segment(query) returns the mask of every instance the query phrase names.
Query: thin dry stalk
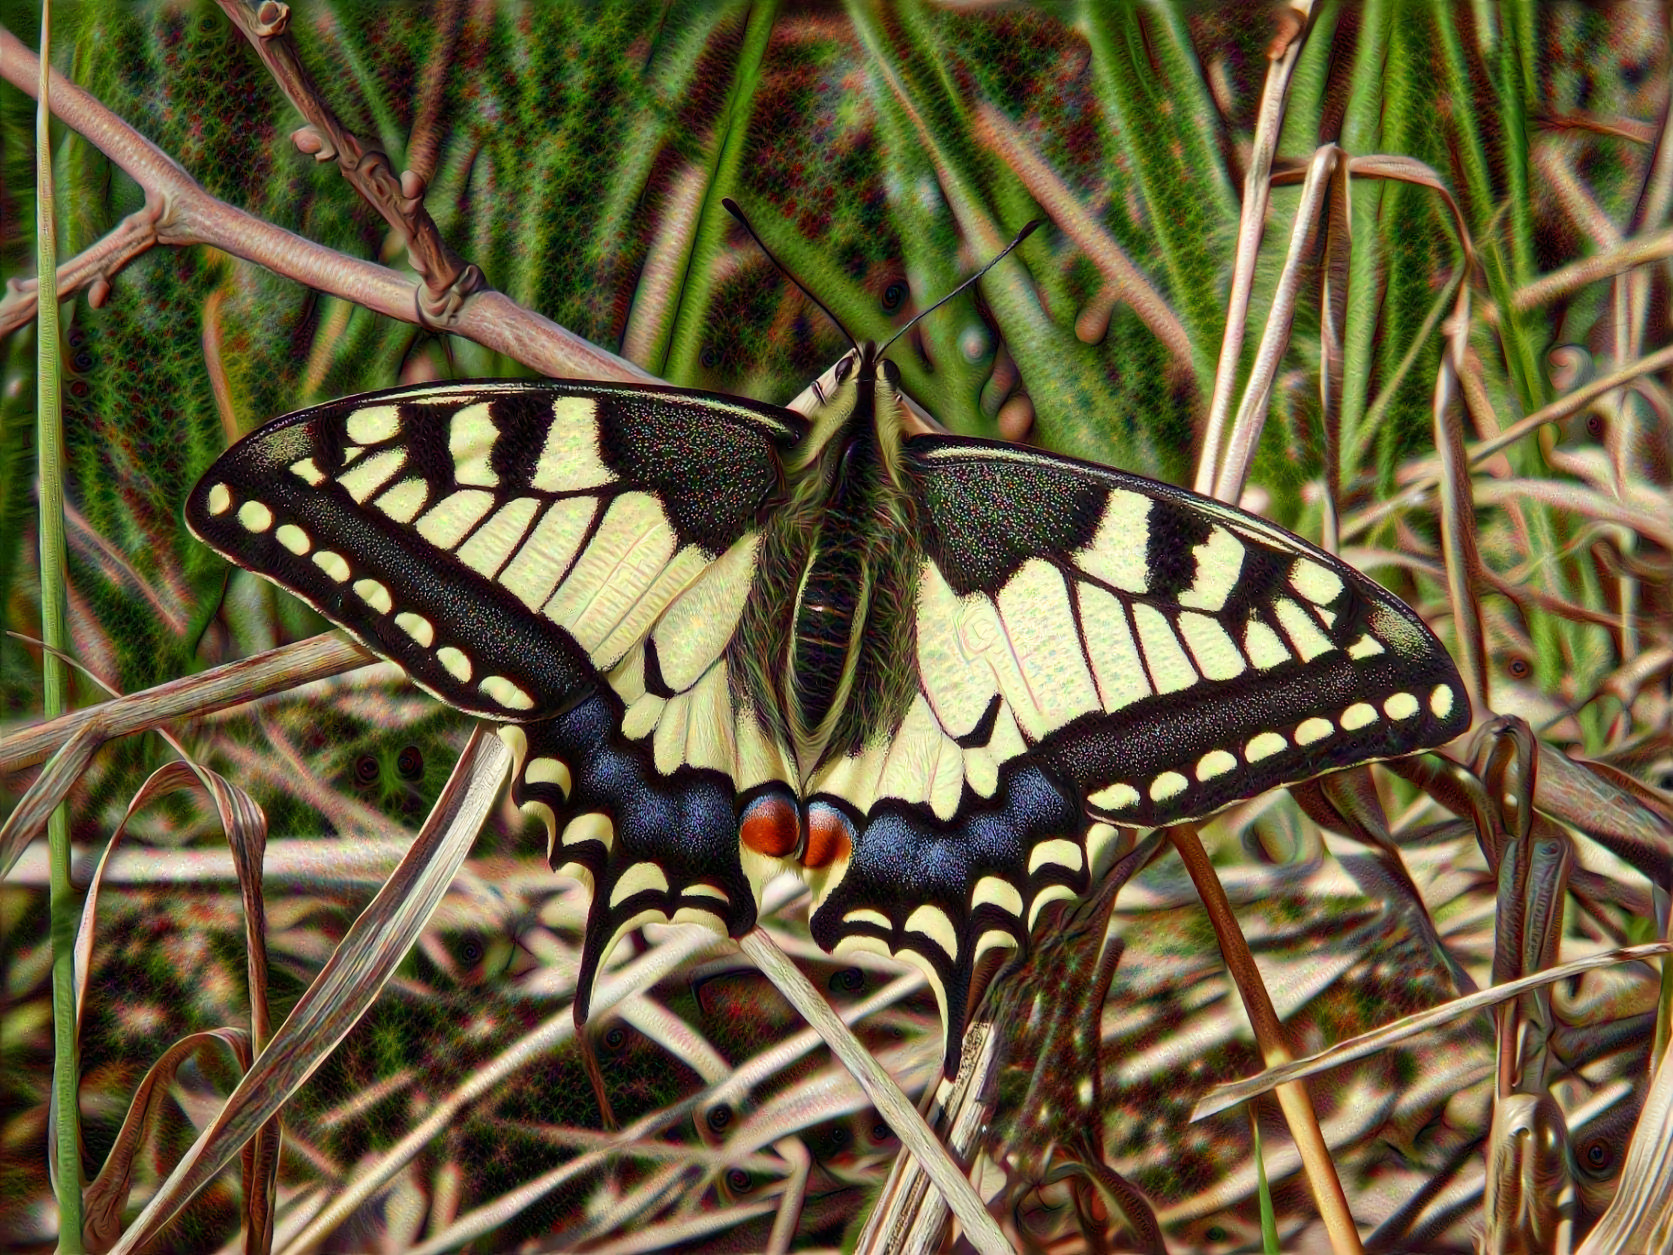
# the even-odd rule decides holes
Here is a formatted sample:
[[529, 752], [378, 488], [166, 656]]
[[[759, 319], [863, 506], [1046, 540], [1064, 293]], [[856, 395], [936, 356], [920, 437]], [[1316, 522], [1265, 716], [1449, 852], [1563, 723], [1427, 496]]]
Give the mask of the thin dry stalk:
[[1009, 1255], [1011, 1247], [963, 1172], [895, 1082], [840, 1019], [807, 978], [759, 926], [740, 939], [738, 945], [806, 1021], [816, 1029], [934, 1183], [963, 1228], [965, 1236], [983, 1255]]
[[1464, 282], [1460, 287], [1434, 389], [1433, 412], [1436, 446], [1441, 459], [1441, 536], [1447, 587], [1454, 618], [1454, 634], [1460, 671], [1478, 721], [1491, 711], [1485, 643], [1480, 604], [1476, 594], [1477, 573], [1481, 565], [1477, 549], [1471, 475], [1464, 454], [1463, 425], [1455, 403], [1459, 393], [1458, 379], [1463, 362], [1470, 322], [1470, 285]]
[[975, 136], [1005, 162], [1061, 231], [1081, 249], [1106, 279], [1098, 300], [1125, 301], [1187, 371], [1193, 368], [1193, 359], [1189, 336], [1173, 309], [1050, 166], [1033, 150], [1019, 128], [994, 106], [985, 102], [976, 108], [972, 122]]
[[[1228, 972], [1238, 989], [1262, 1054], [1270, 1069], [1289, 1063], [1293, 1057], [1269, 994], [1215, 870], [1193, 825], [1177, 825], [1167, 831], [1210, 917]], [[1344, 1191], [1305, 1085], [1285, 1084], [1276, 1093], [1301, 1159], [1302, 1166], [1336, 1255], [1353, 1255], [1363, 1250]]]
[[1240, 497], [1268, 413], [1271, 389], [1288, 345], [1305, 259], [1319, 233], [1324, 202], [1344, 153], [1333, 144], [1318, 149], [1309, 165], [1291, 234], [1290, 244], [1257, 354], [1213, 484], [1212, 495], [1234, 504]]
[[1277, 15], [1279, 30], [1268, 49], [1269, 64], [1256, 121], [1249, 166], [1246, 173], [1226, 322], [1194, 486], [1196, 492], [1209, 496], [1219, 476], [1221, 442], [1241, 356], [1256, 263], [1270, 194], [1270, 172], [1281, 132], [1286, 96], [1311, 15], [1312, 0], [1295, 0]]
[[97, 724], [100, 743], [181, 720], [217, 712], [376, 662], [377, 655], [333, 631], [109, 701], [86, 707], [59, 718], [8, 731], [0, 751], [0, 773], [13, 772], [46, 760], [84, 728]]

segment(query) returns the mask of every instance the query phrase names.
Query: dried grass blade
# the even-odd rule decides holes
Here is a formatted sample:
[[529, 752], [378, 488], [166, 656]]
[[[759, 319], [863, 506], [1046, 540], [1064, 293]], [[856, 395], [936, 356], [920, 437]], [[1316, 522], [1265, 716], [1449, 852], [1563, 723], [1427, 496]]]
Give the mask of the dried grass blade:
[[1241, 357], [1255, 270], [1269, 202], [1271, 167], [1282, 130], [1285, 101], [1312, 11], [1312, 0], [1293, 0], [1286, 10], [1280, 11], [1279, 22], [1292, 24], [1286, 33], [1282, 30], [1268, 50], [1269, 62], [1259, 107], [1244, 188], [1225, 325], [1194, 487], [1199, 494], [1210, 495], [1225, 476], [1221, 466], [1221, 446]]
[[1591, 768], [1591, 764], [1572, 759], [1542, 741], [1538, 745], [1538, 770], [1534, 801], [1538, 809], [1589, 836], [1664, 889], [1673, 888], [1673, 823]]
[[1577, 1251], [1575, 1255], [1633, 1255], [1644, 1251], [1665, 1252], [1673, 1245], [1673, 1045], [1662, 1054], [1630, 1142], [1616, 1194], [1607, 1210]]
[[154, 1239], [172, 1218], [280, 1108], [353, 1027], [410, 948], [447, 889], [491, 809], [509, 767], [510, 752], [479, 725], [406, 857], [348, 932], [320, 974], [230, 1096], [218, 1117], [205, 1129], [114, 1250], [126, 1255]]
[[1012, 1249], [965, 1175], [890, 1076], [855, 1037], [799, 969], [777, 947], [766, 932], [758, 927], [739, 940], [740, 947], [827, 1043], [928, 1174], [963, 1227], [966, 1238], [984, 1255], [1007, 1255]]
[[[106, 868], [134, 814], [152, 800], [182, 790], [201, 788], [215, 808], [230, 849], [244, 907], [248, 990], [252, 1022], [241, 1056], [241, 1070], [248, 1067], [251, 1051], [261, 1051], [268, 1037], [267, 957], [262, 876], [267, 821], [257, 802], [217, 774], [185, 759], [167, 764], [152, 773], [130, 801], [123, 818], [105, 848], [91, 879], [75, 942], [75, 1000], [78, 1041], [84, 1018], [84, 1002], [96, 928], [98, 900]], [[282, 1129], [276, 1116], [265, 1123], [253, 1141], [243, 1149], [241, 1168], [241, 1197], [244, 1213], [243, 1235], [246, 1251], [265, 1253], [271, 1246], [274, 1192]], [[106, 1245], [115, 1240], [116, 1230], [110, 1231]], [[119, 1215], [122, 1203], [112, 1204]]]
[[991, 103], [978, 104], [973, 116], [974, 136], [1005, 161], [1053, 222], [1086, 254], [1104, 278], [1109, 299], [1125, 301], [1187, 371], [1193, 368], [1190, 338], [1178, 316], [1163, 297], [1051, 167], [1030, 146], [1019, 128]]
[[102, 724], [101, 739], [114, 739], [179, 719], [203, 716], [378, 661], [377, 655], [335, 632], [330, 632], [74, 712], [66, 716], [7, 732], [0, 748], [0, 772], [12, 772], [47, 759], [84, 725], [97, 718]]
[[1345, 345], [1347, 333], [1348, 290], [1351, 262], [1351, 179], [1345, 163], [1338, 161], [1330, 173], [1321, 274], [1320, 392], [1324, 466], [1323, 547], [1334, 554], [1340, 546], [1341, 418], [1345, 373]]
[[23, 851], [47, 826], [49, 818], [86, 769], [94, 754], [106, 738], [103, 726], [97, 721], [87, 720], [62, 744], [0, 827], [0, 879], [9, 873]]
[[1441, 536], [1448, 594], [1454, 618], [1455, 654], [1477, 720], [1491, 710], [1485, 638], [1480, 604], [1476, 591], [1479, 558], [1470, 470], [1466, 457], [1462, 423], [1457, 404], [1459, 375], [1467, 345], [1471, 315], [1470, 284], [1461, 283], [1437, 373], [1433, 399], [1433, 418], [1436, 446], [1440, 458]]
[[[573, 1038], [576, 1029], [571, 1009], [567, 1006], [531, 1030], [525, 1037], [479, 1068], [417, 1120], [401, 1139], [377, 1158], [359, 1165], [352, 1179], [283, 1247], [283, 1255], [300, 1255], [315, 1248], [360, 1207], [375, 1197], [446, 1128], [466, 1105], [502, 1084], [509, 1076]], [[673, 929], [674, 934], [620, 969], [612, 979], [599, 982], [592, 1001], [592, 1020], [601, 1021], [608, 1010], [638, 991], [647, 990], [693, 956], [721, 943], [712, 931], [693, 925]], [[761, 914], [770, 916], [803, 891], [801, 886], [783, 880], [766, 891]]]
[[1649, 960], [1673, 951], [1673, 943], [1658, 941], [1609, 951], [1553, 967], [1518, 980], [1467, 995], [1398, 1020], [1373, 1031], [1339, 1043], [1313, 1055], [1269, 1069], [1244, 1080], [1215, 1087], [1197, 1103], [1192, 1112], [1192, 1121], [1200, 1120], [1274, 1089], [1277, 1085], [1305, 1078], [1387, 1049], [1438, 1026], [1572, 976], [1622, 963]]
[[1288, 344], [1304, 263], [1319, 232], [1322, 205], [1343, 154], [1335, 145], [1324, 145], [1314, 155], [1308, 169], [1291, 234], [1289, 248], [1266, 321], [1264, 333], [1213, 483], [1213, 496], [1234, 504], [1240, 497], [1268, 411], [1272, 386]]
[[92, 1255], [101, 1255], [114, 1245], [121, 1234], [121, 1216], [131, 1191], [133, 1163], [156, 1117], [157, 1104], [165, 1097], [181, 1063], [208, 1046], [220, 1045], [231, 1051], [241, 1072], [247, 1071], [253, 1055], [248, 1034], [240, 1029], [220, 1028], [191, 1034], [173, 1043], [150, 1067], [137, 1087], [113, 1145], [98, 1176], [85, 1190], [83, 1241]]

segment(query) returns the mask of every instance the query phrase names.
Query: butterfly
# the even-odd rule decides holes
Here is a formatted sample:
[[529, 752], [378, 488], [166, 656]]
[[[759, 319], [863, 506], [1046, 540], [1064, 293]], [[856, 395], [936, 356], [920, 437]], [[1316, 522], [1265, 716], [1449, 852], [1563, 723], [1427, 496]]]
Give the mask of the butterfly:
[[811, 935], [828, 951], [877, 950], [922, 967], [941, 1007], [950, 1072], [981, 955], [1022, 948], [1046, 905], [1083, 894], [1126, 828], [1181, 823], [1285, 783], [1442, 744], [1468, 726], [1468, 704], [1453, 662], [1416, 613], [1364, 575], [1262, 518], [1160, 482], [1036, 449], [908, 428], [896, 365], [864, 343], [828, 372], [811, 414], [702, 390], [592, 382], [466, 381], [405, 387], [341, 399], [276, 419], [232, 445], [189, 494], [185, 520], [198, 539], [304, 600], [445, 703], [497, 723], [515, 755], [512, 798], [546, 823], [552, 863], [591, 884], [574, 1013], [584, 1021], [595, 975], [620, 937], [649, 921], [699, 922], [738, 937], [755, 925], [761, 889], [782, 871], [802, 875], [812, 889]]

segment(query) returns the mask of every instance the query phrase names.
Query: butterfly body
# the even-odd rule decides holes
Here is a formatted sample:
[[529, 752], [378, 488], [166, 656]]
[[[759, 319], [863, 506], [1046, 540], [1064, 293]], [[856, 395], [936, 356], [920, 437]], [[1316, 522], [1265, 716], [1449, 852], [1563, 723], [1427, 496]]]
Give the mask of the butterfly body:
[[1125, 828], [1192, 819], [1275, 785], [1437, 744], [1467, 726], [1467, 702], [1447, 654], [1410, 609], [1360, 574], [1262, 519], [1137, 476], [1010, 445], [906, 431], [894, 368], [868, 345], [844, 360], [811, 416], [707, 392], [568, 382], [454, 382], [353, 397], [279, 419], [238, 442], [205, 475], [186, 505], [191, 530], [233, 560], [295, 592], [446, 702], [501, 723], [518, 756], [512, 796], [547, 822], [553, 861], [590, 881], [594, 892], [577, 992], [578, 1015], [615, 939], [647, 920], [698, 921], [737, 935], [753, 925], [761, 886], [784, 870], [805, 876], [814, 891], [813, 935], [824, 947], [898, 953], [925, 969], [956, 1042], [975, 962], [986, 949], [1021, 947], [1046, 904], [1083, 893]]

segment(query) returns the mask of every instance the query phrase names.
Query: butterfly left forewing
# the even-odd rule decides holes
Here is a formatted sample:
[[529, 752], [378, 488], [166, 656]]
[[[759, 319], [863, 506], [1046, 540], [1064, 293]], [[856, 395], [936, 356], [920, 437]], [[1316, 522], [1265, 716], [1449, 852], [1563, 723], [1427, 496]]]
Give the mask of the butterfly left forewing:
[[217, 462], [190, 496], [185, 515], [194, 533], [233, 560], [300, 596], [450, 705], [503, 722], [517, 758], [512, 797], [548, 823], [554, 864], [581, 870], [595, 887], [577, 1007], [614, 938], [644, 917], [703, 918], [736, 933], [752, 925], [756, 900], [741, 866], [732, 800], [742, 778], [783, 776], [782, 766], [735, 729], [756, 722], [733, 698], [725, 656], [752, 585], [758, 514], [779, 485], [778, 452], [798, 438], [802, 420], [775, 407], [671, 389], [549, 382], [469, 382], [401, 389], [338, 401], [277, 420], [242, 440]]

